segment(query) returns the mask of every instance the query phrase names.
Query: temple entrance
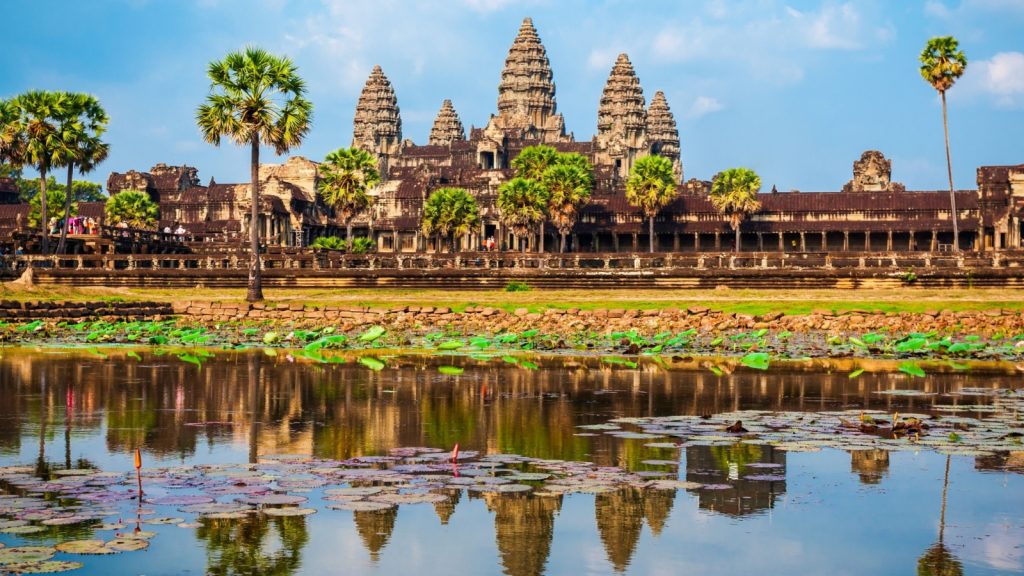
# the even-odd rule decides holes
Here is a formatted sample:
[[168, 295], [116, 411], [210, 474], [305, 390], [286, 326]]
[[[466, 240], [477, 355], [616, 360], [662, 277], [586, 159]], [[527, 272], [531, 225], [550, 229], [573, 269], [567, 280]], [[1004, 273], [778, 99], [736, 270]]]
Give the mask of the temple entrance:
[[495, 153], [488, 151], [482, 151], [479, 155], [479, 160], [480, 168], [486, 170], [491, 170], [495, 169]]

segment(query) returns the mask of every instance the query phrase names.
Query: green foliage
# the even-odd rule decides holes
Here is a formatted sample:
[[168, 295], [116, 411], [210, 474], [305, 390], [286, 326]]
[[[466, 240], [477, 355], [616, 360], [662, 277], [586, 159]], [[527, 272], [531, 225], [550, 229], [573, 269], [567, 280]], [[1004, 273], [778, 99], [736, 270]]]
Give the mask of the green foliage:
[[[77, 180], [73, 182], [74, 200], [81, 202], [99, 202], [107, 200], [107, 196], [103, 191], [102, 185], [97, 183]], [[40, 187], [38, 178], [25, 179], [20, 177], [20, 171], [15, 180], [19, 190], [19, 196], [22, 201], [29, 202], [39, 194]], [[66, 188], [65, 184], [57, 181], [53, 175], [47, 177], [47, 190], [59, 190], [63, 192]]]
[[754, 171], [747, 168], [731, 168], [721, 172], [713, 181], [710, 193], [709, 199], [716, 209], [730, 218], [730, 224], [733, 230], [737, 230], [741, 222], [746, 216], [755, 212], [760, 209], [760, 203], [757, 199], [757, 194], [761, 187], [761, 179]]
[[108, 198], [105, 208], [107, 223], [113, 226], [124, 222], [129, 228], [146, 229], [151, 229], [155, 227], [159, 218], [159, 206], [152, 201], [147, 193], [136, 190], [125, 190]]
[[[541, 181], [548, 194], [548, 209], [552, 222], [563, 236], [569, 233], [576, 221], [578, 209], [587, 203], [590, 199], [592, 183], [591, 170], [582, 167], [573, 163], [557, 163], [544, 171]], [[582, 160], [587, 163], [586, 158]]]
[[626, 197], [629, 204], [641, 210], [647, 218], [653, 218], [659, 210], [671, 202], [677, 195], [676, 183], [672, 170], [671, 160], [655, 155], [639, 158], [634, 164], [627, 182]]
[[908, 270], [908, 271], [900, 275], [900, 279], [907, 284], [911, 284], [915, 282], [918, 278], [916, 274], [912, 270]]
[[[50, 217], [59, 219], [64, 214], [57, 214], [55, 211], [57, 207], [63, 207], [66, 197], [63, 188], [59, 189], [48, 189], [46, 193], [46, 203], [48, 207], [53, 207], [53, 210], [47, 210]], [[36, 228], [40, 227], [41, 223], [40, 217], [41, 209], [40, 195], [37, 193], [30, 201], [30, 209], [27, 223], [29, 227]], [[70, 215], [74, 216], [78, 214], [78, 202], [72, 202]]]
[[348, 249], [348, 244], [345, 239], [335, 236], [321, 236], [314, 239], [310, 246], [311, 248], [320, 249], [344, 251]]
[[426, 236], [437, 235], [444, 237], [451, 237], [454, 249], [454, 238], [463, 236], [478, 226], [480, 221], [480, 210], [475, 198], [464, 189], [447, 187], [435, 190], [431, 193], [423, 207], [422, 228], [423, 232]]
[[501, 221], [506, 225], [519, 237], [524, 237], [545, 219], [548, 197], [547, 192], [541, 184], [533, 180], [520, 177], [516, 177], [500, 186], [497, 204]]
[[919, 58], [921, 64], [920, 69], [921, 76], [934, 88], [941, 93], [949, 90], [964, 73], [967, 66], [967, 61], [963, 52], [959, 50], [959, 43], [953, 36], [932, 38], [928, 41]]
[[320, 167], [320, 176], [319, 191], [324, 203], [333, 208], [341, 221], [348, 227], [356, 215], [365, 210], [372, 204], [372, 198], [367, 192], [381, 181], [375, 158], [367, 151], [353, 147], [351, 148], [340, 148], [329, 153]]
[[506, 292], [525, 292], [530, 290], [528, 283], [517, 281], [510, 281], [505, 285], [504, 290]]
[[536, 181], [540, 180], [547, 169], [557, 163], [559, 156], [558, 152], [554, 148], [544, 145], [537, 145], [524, 148], [516, 158], [511, 163], [517, 177]]
[[354, 254], [362, 254], [372, 252], [376, 247], [376, 245], [372, 239], [367, 237], [357, 237], [352, 240], [350, 252]]

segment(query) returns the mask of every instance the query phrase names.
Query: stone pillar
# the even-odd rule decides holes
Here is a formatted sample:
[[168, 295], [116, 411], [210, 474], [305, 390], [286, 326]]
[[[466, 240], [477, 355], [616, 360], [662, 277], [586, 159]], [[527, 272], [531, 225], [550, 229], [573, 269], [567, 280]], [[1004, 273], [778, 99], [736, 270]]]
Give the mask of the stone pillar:
[[632, 237], [632, 250], [633, 252], [637, 252], [639, 248], [638, 247], [638, 234], [633, 232]]
[[715, 240], [714, 241], [714, 246], [716, 251], [721, 251], [721, 237], [720, 232], [715, 232], [714, 235]]
[[779, 252], [783, 252], [783, 254], [786, 250], [786, 239], [783, 237], [782, 232], [779, 232]]
[[937, 250], [938, 242], [937, 230], [932, 230], [931, 233], [930, 251], [934, 252]]
[[887, 232], [887, 251], [891, 252], [893, 249], [893, 233], [891, 230]]
[[827, 251], [828, 247], [827, 246], [827, 233], [823, 231], [822, 233], [821, 231], [821, 250], [823, 251]]
[[805, 232], [801, 231], [800, 234], [800, 248], [801, 252], [806, 252], [806, 239]]
[[764, 246], [763, 235], [761, 232], [757, 232], [757, 235], [758, 251], [764, 252]]
[[866, 231], [868, 232], [865, 232], [865, 251], [870, 252], [871, 250], [870, 235], [870, 231]]
[[915, 248], [915, 231], [911, 230], [909, 234], [908, 247], [908, 251], [914, 252]]
[[697, 231], [693, 233], [694, 239], [694, 252], [696, 253], [701, 251], [700, 235]]
[[618, 233], [614, 233], [612, 234], [613, 244], [613, 251], [617, 253], [617, 251], [618, 253], [620, 248], [619, 243], [619, 237]]
[[678, 232], [673, 232], [673, 252], [679, 252], [680, 250], [680, 240]]
[[843, 251], [849, 251], [849, 232], [844, 230], [843, 233]]
[[599, 234], [595, 232], [596, 233], [592, 233], [593, 247], [594, 251], [596, 252], [600, 252], [600, 245]]

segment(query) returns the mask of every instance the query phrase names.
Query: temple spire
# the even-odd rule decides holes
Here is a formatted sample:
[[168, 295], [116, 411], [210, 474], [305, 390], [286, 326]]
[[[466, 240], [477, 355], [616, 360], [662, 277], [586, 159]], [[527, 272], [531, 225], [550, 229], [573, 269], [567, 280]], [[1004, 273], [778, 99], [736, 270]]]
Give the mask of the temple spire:
[[546, 141], [565, 140], [564, 119], [557, 113], [555, 99], [555, 87], [552, 70], [544, 47], [530, 18], [525, 18], [507, 56], [498, 89], [499, 93], [497, 105], [498, 111], [496, 127], [502, 130], [521, 130], [526, 137], [537, 138]]
[[683, 170], [680, 158], [680, 138], [676, 122], [663, 92], [657, 90], [647, 111], [646, 135], [650, 148], [651, 153], [667, 158], [673, 162], [673, 171], [677, 181], [681, 181], [683, 176]]
[[355, 110], [352, 146], [368, 151], [377, 156], [382, 176], [386, 178], [389, 158], [400, 154], [402, 142], [402, 130], [400, 112], [393, 87], [379, 65], [375, 65], [361, 93]]
[[627, 54], [619, 54], [606, 83], [598, 108], [598, 129], [596, 139], [598, 152], [602, 159], [617, 166], [619, 175], [623, 177], [627, 176], [634, 160], [647, 149], [646, 138], [647, 121], [643, 91]]
[[430, 134], [428, 143], [431, 145], [449, 145], [454, 141], [460, 141], [465, 140], [465, 131], [462, 123], [450, 99], [445, 99], [436, 117]]

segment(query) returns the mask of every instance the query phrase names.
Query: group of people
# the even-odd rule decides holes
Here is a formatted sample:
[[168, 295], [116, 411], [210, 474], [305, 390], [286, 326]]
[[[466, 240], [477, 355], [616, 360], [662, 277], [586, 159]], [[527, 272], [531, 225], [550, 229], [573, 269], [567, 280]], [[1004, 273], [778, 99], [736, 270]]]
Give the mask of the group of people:
[[496, 243], [494, 237], [490, 235], [484, 242], [482, 247], [484, 251], [494, 251], [496, 248]]
[[[68, 225], [67, 233], [70, 235], [95, 235], [98, 230], [98, 225], [94, 218], [89, 218], [73, 216], [68, 219], [67, 225]], [[59, 234], [65, 225], [63, 219], [53, 218], [50, 219], [49, 224], [50, 234], [55, 235]]]
[[172, 231], [172, 227], [169, 225], [164, 227], [163, 232], [165, 235], [169, 235], [173, 234], [176, 238], [177, 241], [184, 241], [185, 237], [188, 233], [186, 229], [178, 222], [176, 226]]

